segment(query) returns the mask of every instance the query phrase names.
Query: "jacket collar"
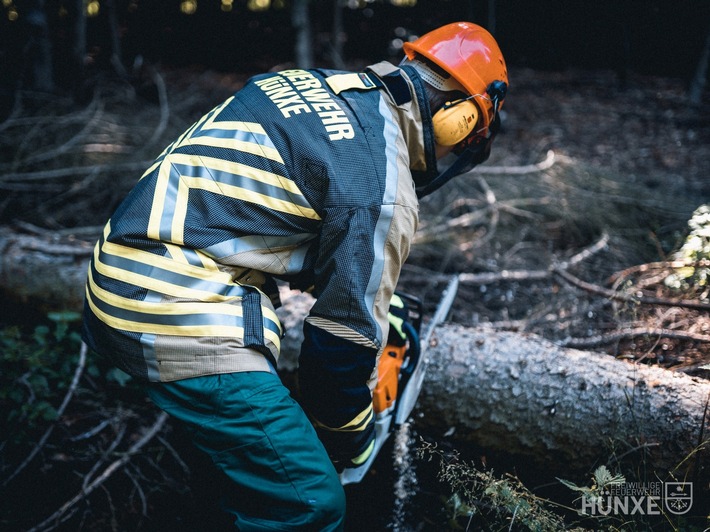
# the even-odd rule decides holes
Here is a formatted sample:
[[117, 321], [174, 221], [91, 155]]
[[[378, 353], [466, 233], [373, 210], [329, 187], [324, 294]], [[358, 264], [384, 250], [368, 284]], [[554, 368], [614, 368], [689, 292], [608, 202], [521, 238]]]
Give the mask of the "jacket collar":
[[393, 101], [410, 158], [410, 169], [416, 188], [423, 188], [436, 178], [438, 174], [431, 112], [426, 93], [420, 76], [413, 67], [405, 65], [401, 67], [396, 67], [387, 62], [381, 62], [366, 68], [380, 79]]

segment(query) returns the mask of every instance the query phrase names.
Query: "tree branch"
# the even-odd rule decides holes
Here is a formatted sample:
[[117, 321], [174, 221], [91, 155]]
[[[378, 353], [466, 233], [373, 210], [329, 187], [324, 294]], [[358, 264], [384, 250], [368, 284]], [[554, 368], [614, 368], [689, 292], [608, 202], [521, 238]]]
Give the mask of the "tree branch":
[[520, 175], [538, 172], [551, 168], [556, 163], [556, 157], [553, 150], [548, 150], [545, 159], [538, 163], [528, 165], [516, 166], [489, 166], [481, 165], [461, 176], [466, 176], [472, 174], [502, 174], [509, 175], [511, 174]]
[[99, 487], [115, 473], [128, 463], [131, 458], [139, 452], [158, 434], [165, 424], [168, 418], [168, 414], [162, 411], [155, 422], [134, 445], [130, 447], [126, 453], [119, 459], [113, 462], [92, 482], [88, 485], [84, 487], [73, 497], [65, 503], [56, 511], [46, 519], [29, 530], [28, 532], [36, 532], [44, 530], [51, 530], [64, 521], [65, 514], [75, 505], [89, 496], [93, 491]]
[[[57, 411], [57, 420], [60, 419], [74, 394], [86, 363], [87, 346], [82, 342], [79, 359], [71, 384], [60, 406]], [[52, 424], [45, 432], [31, 452], [12, 474], [7, 477], [2, 484], [3, 488], [13, 479], [30, 463], [43, 447], [49, 437], [57, 424]]]
[[700, 310], [710, 310], [710, 304], [691, 300], [678, 300], [648, 296], [639, 291], [634, 294], [630, 294], [607, 289], [584, 281], [574, 276], [562, 268], [558, 267], [551, 270], [564, 280], [573, 285], [586, 291], [604, 296], [610, 299], [624, 301], [630, 301], [648, 305], [652, 305], [675, 306]]
[[616, 331], [611, 333], [585, 338], [569, 338], [557, 343], [562, 347], [585, 348], [589, 348], [612, 343], [621, 340], [629, 339], [640, 336], [654, 336], [675, 339], [697, 341], [706, 343], [710, 342], [710, 336], [685, 332], [680, 332], [675, 330], [662, 328], [650, 328], [640, 327]]

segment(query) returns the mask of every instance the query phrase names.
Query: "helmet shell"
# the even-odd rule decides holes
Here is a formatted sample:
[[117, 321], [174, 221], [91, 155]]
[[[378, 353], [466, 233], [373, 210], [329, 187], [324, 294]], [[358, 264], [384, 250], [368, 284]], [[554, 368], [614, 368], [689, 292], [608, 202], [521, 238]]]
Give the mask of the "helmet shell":
[[453, 77], [474, 97], [482, 112], [483, 128], [487, 129], [494, 117], [497, 110], [493, 108], [493, 101], [487, 94], [488, 87], [495, 81], [501, 81], [508, 85], [507, 67], [501, 50], [492, 35], [483, 27], [467, 22], [458, 22], [446, 25], [427, 33], [416, 40], [403, 45], [407, 58], [413, 60], [418, 54], [433, 62]]

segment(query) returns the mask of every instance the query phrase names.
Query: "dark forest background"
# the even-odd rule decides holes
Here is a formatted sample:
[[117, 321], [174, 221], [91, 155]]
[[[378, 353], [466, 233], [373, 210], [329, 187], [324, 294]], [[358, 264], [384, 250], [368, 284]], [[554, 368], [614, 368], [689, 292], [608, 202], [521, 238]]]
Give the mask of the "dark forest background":
[[[349, 64], [398, 57], [397, 39], [411, 38], [450, 21], [467, 20], [486, 26], [498, 38], [509, 66], [549, 70], [572, 68], [613, 69], [623, 82], [629, 71], [690, 80], [695, 72], [710, 26], [710, 3], [702, 0], [663, 1], [659, 0], [547, 0], [528, 2], [509, 0], [455, 0], [343, 1], [307, 1], [316, 66], [332, 66], [333, 29], [337, 4], [342, 19], [342, 55]], [[88, 2], [94, 6], [85, 26], [89, 69], [106, 66], [113, 46], [111, 24], [117, 25], [121, 62], [129, 69], [139, 56], [143, 61], [176, 67], [195, 66], [229, 72], [259, 72], [293, 60], [297, 32], [292, 15], [295, 2], [283, 0], [192, 0], [107, 0]], [[0, 69], [4, 83], [15, 81], [32, 85], [32, 61], [48, 51], [39, 47], [38, 40], [45, 32], [50, 38], [55, 83], [62, 88], [76, 82], [70, 63], [74, 41], [72, 30], [73, 1], [43, 0], [4, 0], [0, 25]]]

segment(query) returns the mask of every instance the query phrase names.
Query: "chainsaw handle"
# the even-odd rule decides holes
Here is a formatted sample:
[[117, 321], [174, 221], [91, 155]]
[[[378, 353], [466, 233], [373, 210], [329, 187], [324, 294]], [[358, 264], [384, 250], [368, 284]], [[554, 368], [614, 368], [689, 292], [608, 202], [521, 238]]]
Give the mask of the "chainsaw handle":
[[409, 343], [406, 355], [407, 365], [402, 370], [400, 374], [400, 385], [404, 386], [404, 385], [416, 366], [421, 355], [421, 345], [418, 331], [412, 323], [405, 321], [402, 326], [403, 331], [407, 337]]

